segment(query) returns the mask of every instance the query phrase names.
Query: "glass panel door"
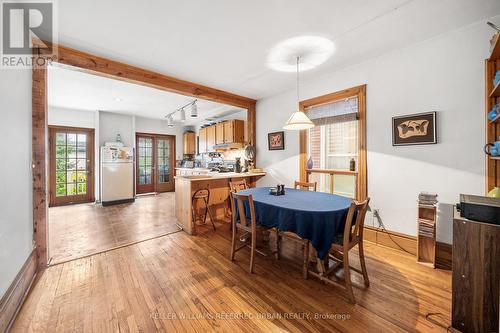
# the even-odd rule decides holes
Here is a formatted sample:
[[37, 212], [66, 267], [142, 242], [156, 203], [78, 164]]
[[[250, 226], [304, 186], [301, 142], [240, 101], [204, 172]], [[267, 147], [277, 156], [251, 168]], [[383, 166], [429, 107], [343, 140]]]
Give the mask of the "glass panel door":
[[137, 163], [136, 182], [137, 194], [145, 193], [170, 191], [174, 190], [174, 182], [175, 154], [175, 136], [151, 134], [136, 134]]
[[154, 162], [153, 149], [154, 137], [148, 136], [137, 136], [136, 140], [137, 154], [137, 193], [147, 193], [155, 191], [154, 186]]
[[94, 166], [93, 157], [94, 153], [93, 138], [93, 129], [84, 129], [65, 127], [50, 127], [49, 169], [50, 181], [49, 188], [50, 200], [49, 204], [52, 206], [73, 203], [89, 202], [94, 200], [93, 195], [93, 170]]
[[172, 138], [168, 137], [157, 137], [156, 143], [157, 175], [156, 179], [157, 189], [158, 192], [170, 191], [174, 189], [173, 174], [174, 157], [173, 152], [173, 142]]

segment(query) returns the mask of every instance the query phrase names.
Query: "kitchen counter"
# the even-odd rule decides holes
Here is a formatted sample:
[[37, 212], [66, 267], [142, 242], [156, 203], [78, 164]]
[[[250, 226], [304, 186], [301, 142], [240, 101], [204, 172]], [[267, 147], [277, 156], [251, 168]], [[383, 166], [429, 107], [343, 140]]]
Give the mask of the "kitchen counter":
[[181, 175], [175, 176], [175, 213], [178, 220], [184, 231], [191, 234], [195, 232], [192, 219], [193, 209], [200, 216], [204, 211], [204, 207], [200, 204], [193, 207], [192, 203], [192, 196], [197, 190], [209, 188], [210, 192], [210, 197], [209, 204], [211, 212], [216, 220], [229, 223], [230, 209], [229, 194], [230, 196], [229, 181], [244, 179], [250, 187], [255, 187], [257, 180], [267, 174], [265, 172], [255, 173], [239, 173], [231, 172], [227, 173], [209, 172], [208, 174], [190, 175]]
[[266, 175], [266, 173], [264, 172], [257, 173], [249, 172], [244, 173], [228, 172], [224, 173], [214, 172], [208, 172], [207, 174], [201, 175], [195, 175], [177, 176], [173, 177], [176, 178], [182, 178], [187, 179], [191, 181], [197, 181], [217, 179], [232, 178], [236, 178], [261, 177]]

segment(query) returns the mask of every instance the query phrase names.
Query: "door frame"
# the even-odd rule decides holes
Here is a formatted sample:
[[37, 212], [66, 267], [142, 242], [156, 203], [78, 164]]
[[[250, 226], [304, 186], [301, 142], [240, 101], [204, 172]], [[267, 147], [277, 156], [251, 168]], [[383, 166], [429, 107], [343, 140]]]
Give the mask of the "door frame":
[[[48, 126], [49, 136], [49, 150], [48, 173], [49, 182], [47, 184], [49, 196], [49, 207], [80, 203], [95, 202], [95, 128], [87, 128], [67, 126], [51, 125]], [[87, 195], [83, 198], [81, 197], [73, 202], [56, 203], [55, 191], [51, 187], [55, 182], [55, 171], [51, 173], [52, 166], [55, 162], [55, 153], [54, 149], [56, 144], [50, 141], [51, 135], [51, 131], [64, 130], [84, 133], [88, 134], [89, 140], [87, 144], [87, 150], [89, 153], [90, 165], [89, 169], [91, 174], [90, 181], [87, 173]]]
[[[175, 190], [175, 184], [173, 180], [172, 181], [172, 186], [165, 190], [159, 190], [157, 182], [157, 148], [156, 144], [157, 138], [166, 138], [173, 141], [172, 146], [172, 152], [170, 155], [170, 160], [171, 170], [172, 180], [175, 174], [176, 152], [176, 135], [159, 134], [153, 133], [135, 132], [136, 151], [135, 164], [136, 164], [135, 171], [135, 180], [136, 194], [150, 193], [155, 192], [157, 193], [173, 191]], [[148, 192], [139, 193], [138, 189], [139, 185], [138, 183], [139, 169], [139, 163], [138, 159], [139, 157], [138, 148], [139, 150], [138, 141], [138, 137], [148, 137], [153, 139], [152, 154], [153, 163], [152, 186], [153, 186], [152, 191]]]
[[[256, 100], [195, 83], [179, 79], [146, 69], [113, 60], [34, 38], [33, 42], [32, 93], [32, 133], [33, 225], [33, 236], [36, 249], [36, 261], [38, 270], [46, 269], [48, 261], [48, 203], [47, 196], [48, 130], [47, 116], [48, 118], [47, 63], [52, 62], [75, 67], [84, 72], [176, 93], [242, 108], [247, 110], [247, 128], [249, 144], [256, 145]], [[47, 45], [51, 46], [56, 54], [52, 55]]]

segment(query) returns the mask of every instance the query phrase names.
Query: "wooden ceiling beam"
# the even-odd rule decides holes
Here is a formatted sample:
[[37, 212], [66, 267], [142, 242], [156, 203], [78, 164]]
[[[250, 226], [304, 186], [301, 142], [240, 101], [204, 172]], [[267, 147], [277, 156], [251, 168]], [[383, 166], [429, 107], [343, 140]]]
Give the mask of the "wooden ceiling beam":
[[[201, 99], [247, 109], [251, 108], [255, 108], [256, 100], [199, 84], [175, 78], [137, 67], [109, 59], [66, 47], [61, 45], [54, 44], [53, 46], [56, 50], [56, 58], [52, 57], [52, 61], [66, 65], [74, 66], [78, 70], [102, 76], [151, 87], [157, 89]], [[40, 56], [52, 56], [48, 49], [40, 47], [39, 52]], [[50, 45], [50, 43], [33, 40], [33, 43], [41, 46]]]

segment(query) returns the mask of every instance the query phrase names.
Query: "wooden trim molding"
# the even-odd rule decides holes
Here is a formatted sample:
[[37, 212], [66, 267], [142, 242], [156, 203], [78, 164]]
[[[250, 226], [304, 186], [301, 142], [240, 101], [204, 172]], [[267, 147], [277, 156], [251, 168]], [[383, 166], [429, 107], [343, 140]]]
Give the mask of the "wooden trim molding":
[[[47, 241], [48, 237], [47, 222], [48, 203], [47, 196], [47, 160], [48, 144], [47, 121], [47, 72], [46, 63], [52, 62], [71, 66], [75, 69], [88, 73], [150, 87], [157, 89], [247, 109], [248, 142], [254, 146], [256, 142], [256, 100], [199, 84], [174, 78], [169, 76], [74, 49], [54, 44], [52, 49], [57, 50], [55, 57], [43, 47], [33, 49], [34, 63], [44, 64], [40, 66], [34, 66], [32, 70], [33, 75], [32, 98], [33, 137], [32, 141], [33, 156], [32, 160], [33, 168], [33, 212], [34, 236], [37, 246], [37, 252], [38, 268], [42, 269], [46, 267], [48, 262], [47, 251]], [[34, 39], [32, 44], [43, 46], [51, 43]], [[45, 61], [36, 61], [41, 57]]]
[[[364, 200], [367, 196], [367, 174], [366, 139], [366, 85], [361, 85], [355, 87], [302, 101], [299, 104], [299, 109], [302, 111], [309, 107], [325, 104], [345, 99], [350, 97], [357, 96], [358, 100], [359, 142], [359, 146], [358, 165], [357, 170], [358, 174], [357, 181], [357, 187], [358, 191], [356, 200]], [[299, 147], [300, 151], [299, 155], [300, 173], [300, 181], [307, 182], [307, 130], [301, 130], [299, 136]]]
[[18, 312], [28, 293], [36, 275], [37, 268], [36, 261], [36, 252], [34, 249], [29, 257], [28, 257], [20, 271], [0, 301], [0, 332], [7, 332], [14, 320]]
[[[404, 250], [416, 256], [417, 250], [417, 238], [414, 236], [404, 234], [392, 231], [386, 231], [380, 228], [365, 226], [364, 233], [364, 239], [369, 242], [399, 250]], [[436, 245], [436, 268], [451, 270], [452, 266], [452, 245], [447, 243], [437, 242]]]

